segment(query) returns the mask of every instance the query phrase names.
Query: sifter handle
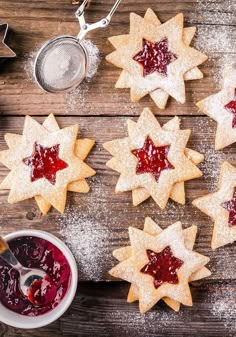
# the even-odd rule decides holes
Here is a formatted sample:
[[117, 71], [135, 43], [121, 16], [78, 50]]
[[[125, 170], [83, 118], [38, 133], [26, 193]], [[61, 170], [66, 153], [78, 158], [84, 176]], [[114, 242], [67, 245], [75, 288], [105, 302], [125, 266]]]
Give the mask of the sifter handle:
[[121, 1], [122, 0], [117, 0], [109, 13], [106, 17], [106, 20], [109, 22], [106, 24], [109, 24], [111, 19], [119, 5]]
[[77, 37], [79, 41], [83, 40], [83, 39], [88, 32], [94, 30], [98, 28], [104, 28], [108, 26], [110, 22], [112, 17], [115, 12], [121, 1], [122, 0], [116, 0], [116, 1], [112, 8], [106, 17], [95, 23], [91, 24], [86, 23], [84, 16], [84, 12], [86, 5], [92, 0], [84, 0], [83, 2], [78, 9], [75, 14], [79, 22], [81, 30]]

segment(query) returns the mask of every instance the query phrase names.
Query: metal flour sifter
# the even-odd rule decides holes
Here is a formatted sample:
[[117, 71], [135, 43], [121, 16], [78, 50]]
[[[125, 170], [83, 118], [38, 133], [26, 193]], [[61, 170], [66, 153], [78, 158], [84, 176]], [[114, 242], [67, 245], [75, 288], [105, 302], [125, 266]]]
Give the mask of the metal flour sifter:
[[104, 28], [108, 26], [114, 13], [122, 0], [117, 0], [109, 13], [106, 17], [95, 23], [89, 25], [85, 20], [84, 13], [86, 5], [88, 4], [89, 0], [85, 0], [76, 11], [75, 15], [79, 22], [80, 27], [80, 31], [77, 37], [69, 36], [60, 36], [50, 40], [40, 49], [36, 58], [34, 66], [34, 76], [39, 86], [44, 90], [51, 93], [57, 93], [71, 90], [80, 84], [85, 77], [88, 69], [88, 55], [85, 48], [82, 43], [81, 43], [87, 33], [98, 28]]

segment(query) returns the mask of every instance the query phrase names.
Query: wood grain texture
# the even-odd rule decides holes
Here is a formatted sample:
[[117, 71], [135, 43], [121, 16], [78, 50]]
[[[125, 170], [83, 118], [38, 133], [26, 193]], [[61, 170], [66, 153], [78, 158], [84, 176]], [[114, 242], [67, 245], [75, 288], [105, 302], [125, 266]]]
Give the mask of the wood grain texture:
[[[45, 116], [52, 112], [57, 115], [61, 127], [79, 122], [81, 136], [94, 138], [97, 142], [88, 159], [88, 163], [97, 170], [97, 175], [90, 180], [91, 190], [88, 195], [69, 193], [66, 213], [63, 217], [53, 210], [45, 217], [41, 216], [33, 199], [12, 205], [7, 203], [8, 191], [0, 191], [0, 231], [2, 235], [16, 230], [31, 228], [46, 230], [62, 237], [62, 227], [77, 228], [78, 247], [75, 251], [78, 261], [79, 276], [80, 280], [76, 297], [70, 309], [57, 321], [49, 326], [40, 329], [27, 331], [0, 324], [0, 337], [90, 337], [94, 334], [98, 337], [161, 337], [165, 336], [186, 337], [234, 337], [236, 333], [235, 317], [236, 313], [236, 280], [235, 276], [236, 256], [236, 244], [229, 245], [212, 252], [210, 246], [212, 231], [212, 221], [190, 204], [193, 199], [214, 190], [217, 182], [220, 164], [225, 159], [236, 166], [236, 146], [233, 145], [215, 153], [214, 146], [215, 123], [206, 117], [200, 116], [194, 103], [199, 100], [216, 91], [212, 76], [218, 73], [219, 60], [224, 56], [235, 55], [235, 33], [236, 17], [232, 6], [227, 6], [224, 0], [205, 0], [204, 10], [198, 10], [197, 0], [170, 1], [162, 0], [127, 0], [122, 2], [108, 29], [93, 32], [88, 36], [99, 47], [101, 54], [101, 62], [98, 73], [91, 82], [83, 84], [79, 93], [55, 95], [43, 93], [32, 80], [32, 63], [37, 51], [46, 40], [62, 34], [76, 35], [79, 27], [73, 14], [77, 7], [72, 5], [70, 0], [0, 0], [0, 14], [1, 22], [8, 22], [11, 30], [8, 41], [9, 46], [17, 53], [17, 58], [0, 65], [0, 150], [5, 149], [6, 145], [3, 138], [6, 132], [22, 133], [23, 115], [28, 114]], [[148, 7], [153, 8], [163, 22], [180, 12], [184, 13], [186, 26], [196, 25], [199, 34], [208, 31], [231, 34], [233, 43], [230, 47], [219, 43], [216, 52], [200, 67], [206, 77], [199, 81], [186, 82], [187, 104], [181, 105], [170, 99], [166, 110], [160, 111], [147, 96], [137, 105], [130, 102], [129, 91], [114, 89], [120, 70], [105, 62], [105, 55], [114, 50], [107, 40], [109, 36], [128, 33], [129, 29], [129, 14], [132, 10], [142, 16]], [[203, 153], [206, 158], [200, 166], [203, 172], [203, 177], [186, 183], [187, 203], [182, 207], [170, 201], [165, 211], [161, 211], [151, 199], [136, 208], [131, 205], [131, 193], [115, 194], [114, 190], [118, 175], [106, 167], [105, 162], [111, 157], [102, 147], [102, 142], [126, 136], [126, 121], [129, 115], [135, 120], [145, 106], [149, 106], [157, 115], [166, 115], [157, 119], [162, 123], [170, 119], [170, 115], [189, 115], [181, 118], [183, 128], [193, 129], [188, 146]], [[194, 304], [192, 308], [182, 307], [180, 313], [174, 313], [161, 303], [145, 316], [141, 316], [138, 312], [137, 302], [131, 305], [125, 302], [129, 284], [121, 282], [102, 282], [111, 280], [107, 272], [116, 262], [112, 255], [112, 249], [129, 244], [127, 226], [142, 228], [145, 216], [150, 216], [163, 228], [180, 219], [185, 227], [196, 224], [199, 230], [195, 249], [211, 258], [209, 267], [212, 272], [211, 277], [200, 282], [195, 282], [191, 285]], [[115, 0], [94, 0], [87, 14], [88, 20], [94, 22], [106, 15]], [[9, 171], [0, 164], [0, 182]], [[216, 21], [214, 13], [221, 12], [222, 22]], [[43, 121], [44, 117], [37, 117], [37, 121]]]
[[[127, 117], [57, 117], [60, 127], [68, 126], [77, 122], [80, 126], [80, 133], [82, 137], [87, 137], [96, 139], [96, 144], [88, 159], [88, 163], [97, 171], [97, 175], [90, 180], [92, 190], [87, 194], [68, 193], [67, 213], [62, 217], [53, 209], [47, 216], [42, 217], [36, 206], [34, 200], [29, 200], [13, 205], [7, 203], [7, 191], [0, 191], [0, 200], [1, 204], [0, 215], [2, 219], [2, 234], [18, 229], [31, 227], [50, 231], [58, 234], [63, 224], [83, 226], [79, 235], [84, 235], [83, 229], [85, 223], [90, 228], [94, 228], [94, 235], [91, 240], [97, 239], [101, 234], [101, 240], [95, 248], [101, 250], [97, 264], [93, 261], [93, 266], [97, 273], [91, 275], [91, 270], [84, 268], [88, 257], [81, 254], [79, 264], [79, 276], [81, 281], [87, 281], [92, 279], [99, 281], [110, 279], [107, 272], [115, 262], [111, 255], [113, 249], [128, 244], [128, 225], [142, 228], [145, 216], [151, 216], [159, 224], [164, 227], [178, 220], [182, 221], [185, 227], [195, 224], [199, 226], [199, 234], [196, 246], [197, 250], [211, 257], [210, 267], [213, 272], [210, 278], [216, 280], [230, 279], [235, 277], [234, 269], [236, 258], [235, 244], [219, 249], [213, 253], [210, 248], [210, 244], [212, 232], [212, 221], [191, 204], [192, 200], [213, 190], [217, 183], [220, 164], [225, 159], [229, 160], [232, 164], [236, 164], [236, 147], [233, 145], [217, 153], [213, 149], [215, 129], [215, 123], [206, 117], [181, 117], [182, 128], [190, 128], [192, 132], [188, 146], [203, 153], [207, 159], [200, 166], [204, 174], [202, 178], [186, 182], [187, 203], [184, 207], [173, 202], [169, 202], [167, 208], [162, 212], [151, 198], [139, 206], [133, 207], [131, 203], [131, 193], [115, 194], [114, 190], [118, 177], [116, 173], [105, 166], [106, 161], [111, 157], [103, 148], [102, 144], [106, 141], [127, 136], [126, 125]], [[0, 136], [0, 149], [6, 148], [3, 137], [6, 132], [21, 133], [24, 119], [23, 117], [1, 117], [0, 122], [1, 127]], [[0, 180], [6, 175], [7, 169], [0, 165]], [[166, 117], [157, 118], [162, 124], [171, 118]], [[225, 272], [225, 263], [227, 259], [227, 272]], [[107, 238], [102, 242], [102, 234]], [[40, 117], [38, 121], [42, 122], [44, 118]]]
[[[218, 70], [215, 62], [223, 52], [226, 56], [235, 52], [230, 45], [226, 47], [222, 42], [222, 47], [217, 50], [211, 58], [200, 67], [206, 77], [199, 81], [187, 81], [186, 86], [186, 104], [182, 105], [177, 103], [174, 99], [170, 99], [166, 111], [160, 111], [148, 96], [141, 100], [137, 105], [130, 102], [129, 90], [113, 89], [120, 72], [120, 70], [104, 61], [104, 56], [114, 50], [107, 40], [109, 36], [129, 33], [129, 13], [133, 11], [143, 16], [148, 7], [154, 8], [163, 23], [179, 12], [184, 12], [186, 25], [196, 25], [201, 28], [200, 32], [211, 25], [213, 30], [220, 29], [212, 19], [204, 14], [204, 23], [202, 12], [195, 10], [196, 1], [152, 1], [133, 0], [123, 1], [108, 28], [92, 32], [89, 36], [100, 49], [102, 60], [97, 74], [93, 81], [86, 84], [86, 89], [83, 95], [71, 95], [65, 94], [53, 95], [42, 92], [34, 82], [29, 74], [32, 70], [32, 61], [37, 51], [48, 39], [64, 34], [77, 35], [79, 27], [74, 15], [77, 6], [70, 5], [70, 0], [51, 0], [37, 1], [26, 0], [22, 1], [12, 0], [0, 0], [0, 17], [7, 21], [12, 31], [9, 44], [19, 57], [4, 64], [0, 71], [1, 78], [0, 85], [0, 110], [1, 114], [15, 115], [50, 113], [61, 115], [67, 114], [74, 115], [132, 115], [137, 114], [139, 110], [147, 105], [151, 107], [156, 114], [179, 115], [199, 114], [195, 102], [215, 91], [212, 75]], [[114, 2], [113, 0], [103, 1], [94, 1], [90, 7], [87, 14], [88, 20], [93, 22], [105, 16]], [[225, 32], [233, 35], [233, 25], [235, 25], [235, 16], [231, 9], [224, 6], [224, 1], [217, 1], [217, 10], [222, 10], [222, 22]], [[208, 12], [214, 11], [214, 5], [210, 3]]]
[[[126, 304], [125, 299], [128, 289], [128, 285], [122, 282], [102, 283], [97, 284], [91, 283], [80, 283], [78, 289], [78, 293], [72, 305], [65, 315], [56, 322], [46, 327], [39, 329], [26, 331], [5, 326], [0, 323], [0, 337], [53, 337], [90, 337], [94, 335], [106, 337], [118, 337], [122, 336], [127, 337], [135, 336], [142, 337], [189, 337], [190, 335], [194, 337], [235, 337], [235, 312], [226, 305], [224, 310], [217, 311], [216, 307], [218, 303], [229, 300], [229, 296], [235, 288], [235, 283], [222, 283], [204, 281], [203, 283], [199, 282], [192, 287], [193, 301], [193, 308], [181, 307], [181, 313], [175, 313], [169, 309], [161, 302], [152, 310], [145, 315], [140, 315], [137, 308], [137, 304]], [[234, 303], [231, 298], [230, 302], [233, 306]]]

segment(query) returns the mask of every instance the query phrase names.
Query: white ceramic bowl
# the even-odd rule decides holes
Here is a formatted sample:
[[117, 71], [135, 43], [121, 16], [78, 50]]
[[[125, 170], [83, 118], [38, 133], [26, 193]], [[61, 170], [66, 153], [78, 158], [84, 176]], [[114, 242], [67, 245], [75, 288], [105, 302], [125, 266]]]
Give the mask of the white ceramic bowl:
[[78, 280], [78, 272], [76, 263], [74, 258], [71, 252], [67, 246], [59, 239], [53, 235], [43, 231], [37, 230], [23, 230], [21, 231], [17, 231], [6, 236], [3, 238], [7, 241], [20, 237], [27, 236], [32, 236], [41, 238], [46, 240], [50, 242], [56, 246], [63, 253], [67, 260], [70, 266], [71, 270], [71, 283], [69, 288], [63, 299], [56, 308], [42, 315], [35, 317], [30, 317], [18, 314], [10, 310], [5, 307], [0, 303], [0, 321], [8, 325], [18, 328], [28, 329], [37, 328], [48, 325], [59, 318], [68, 308], [72, 302], [76, 293]]

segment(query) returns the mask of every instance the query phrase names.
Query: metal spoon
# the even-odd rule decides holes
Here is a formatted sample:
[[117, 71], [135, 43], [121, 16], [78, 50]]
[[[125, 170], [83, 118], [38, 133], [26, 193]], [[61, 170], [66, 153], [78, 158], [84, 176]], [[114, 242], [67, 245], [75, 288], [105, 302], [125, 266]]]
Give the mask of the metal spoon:
[[[16, 258], [10, 249], [8, 244], [0, 235], [0, 258], [3, 258], [2, 259], [16, 270], [18, 271], [20, 276], [19, 281], [19, 287], [23, 294], [29, 299], [28, 295], [28, 291], [30, 287], [35, 280], [39, 280], [44, 279], [47, 275], [44, 271], [37, 269], [32, 269], [24, 267]], [[36, 303], [31, 302], [34, 304]]]

